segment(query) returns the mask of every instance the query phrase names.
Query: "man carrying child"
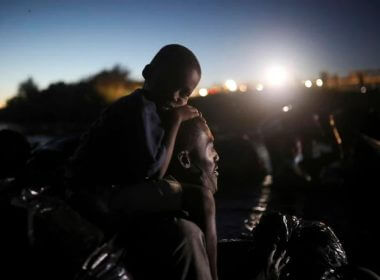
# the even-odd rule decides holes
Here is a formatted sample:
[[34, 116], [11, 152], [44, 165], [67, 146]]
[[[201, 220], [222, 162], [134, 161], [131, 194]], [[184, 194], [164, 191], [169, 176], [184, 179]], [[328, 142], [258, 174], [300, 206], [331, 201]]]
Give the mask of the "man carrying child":
[[[74, 191], [80, 194], [79, 204], [92, 221], [106, 227], [113, 223], [107, 218], [106, 207], [113, 207], [98, 198], [105, 193], [112, 197], [121, 190], [156, 180], [161, 180], [165, 175], [172, 158], [178, 132], [181, 124], [199, 116], [198, 110], [186, 104], [188, 99], [199, 82], [201, 75], [201, 67], [195, 55], [188, 49], [179, 45], [167, 45], [160, 50], [153, 59], [143, 70], [144, 86], [130, 95], [121, 98], [108, 107], [82, 138], [81, 142], [72, 159], [72, 181]], [[192, 203], [184, 203], [187, 209], [176, 209], [185, 211], [202, 230], [205, 237], [205, 246], [207, 254], [207, 259], [212, 279], [217, 279], [216, 266], [216, 246], [215, 213], [194, 199], [205, 193], [205, 188], [209, 188], [210, 184], [203, 184], [204, 188], [193, 188], [183, 193], [181, 201], [187, 201]], [[215, 186], [206, 190], [212, 196], [215, 191]], [[193, 278], [189, 276], [181, 279], [208, 279], [207, 277]], [[209, 175], [203, 175], [203, 180], [210, 180]], [[214, 202], [212, 198], [208, 203], [212, 206]], [[203, 170], [190, 164], [196, 170]], [[188, 139], [195, 139], [189, 134]], [[183, 159], [187, 159], [184, 153]], [[96, 199], [86, 199], [91, 197]]]

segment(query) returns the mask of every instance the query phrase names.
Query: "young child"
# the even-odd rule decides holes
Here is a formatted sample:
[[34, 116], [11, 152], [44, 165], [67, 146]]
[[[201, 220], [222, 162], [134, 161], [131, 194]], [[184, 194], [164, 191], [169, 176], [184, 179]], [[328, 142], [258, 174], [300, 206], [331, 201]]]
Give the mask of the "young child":
[[72, 162], [74, 177], [85, 185], [91, 185], [94, 181], [98, 184], [136, 184], [148, 178], [162, 178], [165, 173], [171, 158], [176, 137], [181, 122], [191, 119], [199, 115], [197, 109], [187, 105], [188, 98], [199, 82], [201, 75], [200, 65], [194, 54], [184, 46], [174, 44], [163, 47], [155, 56], [150, 64], [146, 65], [143, 71], [143, 76], [145, 80], [143, 88], [137, 90], [130, 95], [121, 98], [109, 106], [84, 136], [79, 147], [74, 155]]

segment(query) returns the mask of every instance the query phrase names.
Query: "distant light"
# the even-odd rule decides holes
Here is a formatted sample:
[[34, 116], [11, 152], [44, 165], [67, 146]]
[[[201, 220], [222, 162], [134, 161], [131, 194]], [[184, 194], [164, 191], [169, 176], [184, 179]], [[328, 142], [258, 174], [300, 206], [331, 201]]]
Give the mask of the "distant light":
[[247, 85], [243, 84], [242, 83], [239, 87], [239, 91], [244, 92], [246, 92], [248, 88]]
[[283, 112], [287, 112], [291, 110], [292, 108], [292, 106], [291, 105], [287, 105], [283, 107], [282, 110]]
[[203, 88], [199, 89], [199, 95], [203, 97], [204, 97], [208, 95], [208, 90], [206, 88]]
[[208, 94], [215, 94], [221, 92], [221, 89], [218, 87], [212, 87], [208, 89]]
[[323, 85], [323, 80], [321, 79], [317, 79], [316, 82], [316, 84], [318, 87], [322, 87]]
[[367, 92], [367, 88], [364, 86], [363, 85], [360, 89], [360, 92], [364, 94], [365, 93]]
[[263, 84], [260, 83], [256, 85], [256, 90], [259, 91], [263, 91], [264, 89], [264, 88]]
[[329, 123], [331, 126], [335, 126], [335, 122], [334, 117], [331, 113], [329, 116]]
[[230, 79], [226, 81], [225, 84], [225, 85], [228, 90], [233, 92], [237, 90], [237, 85], [235, 81], [231, 79]]
[[307, 79], [304, 83], [305, 87], [310, 88], [312, 87], [312, 81], [308, 80]]
[[277, 65], [275, 66], [273, 66], [267, 69], [266, 76], [267, 81], [269, 85], [277, 87], [279, 86], [283, 86], [285, 83], [288, 77], [286, 69], [284, 67]]
[[5, 108], [6, 104], [6, 102], [1, 100], [0, 101], [0, 109], [3, 108]]
[[34, 190], [31, 190], [30, 193], [35, 196], [36, 194], [37, 196], [38, 192]]

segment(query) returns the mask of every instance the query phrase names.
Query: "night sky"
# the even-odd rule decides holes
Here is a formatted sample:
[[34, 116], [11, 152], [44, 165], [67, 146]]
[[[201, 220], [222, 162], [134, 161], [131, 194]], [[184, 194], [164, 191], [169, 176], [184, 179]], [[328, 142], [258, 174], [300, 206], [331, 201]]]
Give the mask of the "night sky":
[[49, 1], [30, 0], [26, 1], [0, 1], [0, 101], [15, 94], [19, 83], [29, 77], [33, 78], [42, 89], [50, 83], [62, 80], [68, 82], [78, 80], [103, 69], [119, 64], [130, 70], [133, 78], [142, 79], [141, 71], [161, 46], [170, 43], [180, 43], [190, 48], [198, 57], [204, 70], [200, 86], [210, 86], [230, 78], [240, 82], [254, 82], [262, 78], [264, 68], [272, 64], [282, 64], [291, 74], [300, 79], [316, 78], [321, 70], [342, 74], [354, 70], [380, 68], [380, 0], [359, 0], [355, 1], [331, 0], [314, 1], [310, 0], [220, 1], [130, 1], [124, 0], [94, 1], [71, 0]]

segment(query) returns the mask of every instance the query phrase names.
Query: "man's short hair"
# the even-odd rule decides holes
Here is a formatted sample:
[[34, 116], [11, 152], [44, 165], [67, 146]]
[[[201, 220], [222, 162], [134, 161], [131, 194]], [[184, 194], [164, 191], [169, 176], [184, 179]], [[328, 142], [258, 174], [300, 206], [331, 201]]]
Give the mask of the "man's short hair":
[[179, 129], [176, 140], [175, 149], [174, 147], [175, 152], [179, 152], [185, 150], [191, 151], [194, 147], [194, 145], [196, 142], [201, 132], [208, 128], [206, 120], [201, 116], [194, 118], [186, 121], [182, 123]]
[[199, 62], [194, 53], [189, 49], [181, 45], [177, 44], [171, 44], [165, 46], [159, 50], [150, 63], [151, 68], [163, 67], [167, 67], [167, 66], [171, 67], [175, 66], [181, 68], [190, 66], [197, 70], [201, 77], [201, 67]]

